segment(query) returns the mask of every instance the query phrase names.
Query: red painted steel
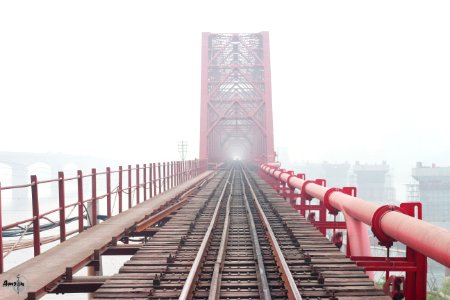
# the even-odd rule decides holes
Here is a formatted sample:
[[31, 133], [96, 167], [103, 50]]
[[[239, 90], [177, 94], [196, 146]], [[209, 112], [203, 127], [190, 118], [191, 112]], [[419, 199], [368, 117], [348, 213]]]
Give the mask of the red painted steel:
[[[137, 164], [135, 169], [130, 166], [125, 171], [120, 165], [116, 171], [111, 171], [111, 168], [107, 167], [105, 172], [99, 172], [95, 169], [91, 169], [91, 173], [84, 175], [82, 171], [78, 170], [76, 176], [71, 178], [64, 177], [64, 172], [58, 172], [58, 178], [48, 180], [38, 181], [37, 176], [32, 175], [30, 184], [26, 184], [11, 186], [0, 186], [0, 274], [4, 270], [3, 247], [3, 240], [2, 236], [4, 231], [16, 227], [29, 223], [33, 223], [33, 240], [34, 256], [40, 255], [40, 248], [42, 241], [40, 235], [40, 220], [44, 218], [49, 221], [51, 221], [48, 216], [54, 213], [58, 213], [60, 241], [64, 242], [70, 233], [66, 233], [66, 218], [65, 209], [76, 206], [78, 209], [78, 233], [84, 231], [84, 224], [85, 204], [91, 201], [92, 210], [92, 214], [89, 225], [96, 225], [100, 205], [100, 200], [106, 197], [107, 217], [110, 218], [113, 214], [112, 201], [111, 197], [114, 193], [118, 198], [119, 213], [122, 212], [122, 194], [124, 191], [136, 191], [136, 205], [141, 200], [138, 200], [139, 188], [141, 185], [145, 186], [147, 182], [145, 177], [146, 169], [138, 166]], [[1, 198], [3, 190], [16, 189], [22, 188], [30, 188], [32, 199], [32, 207], [33, 217], [2, 226], [2, 213]], [[166, 185], [166, 189], [177, 185], [183, 181], [171, 183], [169, 177], [178, 178], [183, 175], [186, 180], [202, 172], [206, 171], [207, 164], [203, 162], [194, 161], [196, 162], [184, 162], [196, 170], [185, 169], [185, 174], [181, 174], [181, 169], [174, 168], [176, 165], [180, 166], [182, 162], [163, 163], [167, 168], [167, 172], [165, 177]], [[58, 193], [57, 197], [58, 207], [42, 213], [39, 210], [39, 196], [38, 191], [39, 185], [53, 183], [58, 184]], [[77, 180], [77, 202], [66, 205], [65, 183], [73, 180]], [[84, 199], [83, 182], [84, 178], [90, 178], [91, 182], [91, 197], [88, 199]], [[99, 176], [105, 176], [106, 184], [106, 194], [102, 195], [98, 195], [97, 183]], [[151, 193], [153, 181], [154, 192], [156, 192], [156, 180], [162, 180], [162, 178], [152, 178], [152, 171], [150, 174], [149, 188]], [[123, 183], [123, 171], [128, 173], [129, 184], [124, 190]], [[111, 174], [117, 173], [116, 183], [117, 187], [112, 191]], [[149, 171], [153, 170], [153, 174], [155, 174], [154, 168], [157, 164], [149, 164]], [[141, 183], [140, 174], [142, 169], [144, 172], [144, 184]], [[130, 181], [132, 176], [136, 176], [136, 182], [133, 186]], [[128, 195], [134, 195], [134, 192], [132, 192]], [[129, 204], [133, 204], [130, 199]], [[174, 169], [173, 173], [171, 167]]]
[[223, 34], [203, 33], [202, 50], [202, 72], [200, 142], [200, 159], [206, 159], [211, 163], [218, 163], [237, 157], [264, 162], [273, 162], [275, 158], [273, 135], [271, 83], [269, 40], [268, 31], [259, 33], [241, 34]]
[[139, 204], [140, 202], [140, 167], [138, 163], [136, 166], [136, 174], [135, 172], [136, 178], [136, 203]]
[[162, 174], [163, 178], [162, 176], [163, 184], [163, 192], [166, 191], [166, 164], [167, 163], [163, 162], [162, 166], [163, 176]]
[[153, 196], [156, 196], [157, 195], [156, 184], [156, 163], [154, 163], [152, 164], [153, 172]]
[[107, 216], [108, 220], [112, 215], [111, 198], [111, 171], [110, 167], [107, 167], [106, 170], [106, 184], [107, 202]]
[[35, 175], [31, 175], [31, 194], [32, 200], [33, 222], [33, 235], [34, 243], [33, 241], [34, 249], [34, 256], [36, 256], [40, 254], [40, 229], [39, 206], [38, 187], [38, 183], [37, 176]]
[[119, 181], [118, 186], [118, 190], [119, 208], [119, 213], [121, 213], [123, 208], [123, 198], [122, 200], [123, 194], [123, 170], [122, 166], [119, 166], [119, 170], [118, 177], [119, 175], [118, 181]]
[[83, 209], [84, 202], [83, 191], [83, 175], [81, 170], [77, 170], [78, 198], [78, 231], [79, 233], [83, 232], [84, 228]]
[[147, 170], [147, 166], [145, 163], [143, 166], [143, 195], [144, 201], [147, 200], [147, 173], [146, 168]]
[[94, 167], [91, 172], [91, 200], [92, 214], [90, 222], [90, 226], [93, 226], [97, 224], [97, 177], [96, 170]]
[[154, 165], [150, 163], [149, 166], [149, 198], [152, 198], [153, 196], [153, 189], [152, 184], [153, 180], [152, 169], [152, 165]]
[[3, 254], [3, 238], [2, 217], [2, 190], [1, 181], [0, 184], [0, 273], [3, 273], [4, 269]]
[[128, 172], [128, 186], [127, 190], [128, 196], [128, 209], [132, 207], [132, 170], [131, 165], [128, 165], [127, 174]]
[[[450, 232], [445, 229], [396, 211], [388, 211], [380, 218], [380, 228], [386, 235], [435, 260], [446, 266], [450, 266]], [[372, 226], [372, 218], [379, 206], [357, 197], [345, 194], [341, 192], [333, 192], [329, 197], [329, 201], [330, 205], [344, 214], [347, 223], [348, 233], [352, 242], [351, 247], [352, 256], [370, 256], [370, 246], [368, 238], [366, 225]], [[328, 188], [314, 184], [308, 184], [305, 189], [309, 195], [322, 201]], [[289, 176], [280, 171], [262, 164], [261, 168], [267, 173], [286, 182]], [[296, 188], [301, 189], [305, 181], [299, 178], [291, 178], [290, 183]]]
[[161, 194], [161, 163], [158, 163], [158, 194]]
[[58, 171], [58, 188], [59, 208], [60, 232], [60, 242], [64, 242], [66, 239], [66, 233], [65, 218], [66, 220], [65, 213], [65, 187], [64, 172], [60, 171], [59, 173]]

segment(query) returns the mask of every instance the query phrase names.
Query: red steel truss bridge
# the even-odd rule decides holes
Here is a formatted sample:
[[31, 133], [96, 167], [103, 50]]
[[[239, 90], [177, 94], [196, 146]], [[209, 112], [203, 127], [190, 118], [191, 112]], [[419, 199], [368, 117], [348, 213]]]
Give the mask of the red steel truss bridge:
[[[374, 204], [358, 197], [356, 187], [326, 187], [326, 179], [309, 179], [305, 174], [283, 169], [275, 159], [273, 131], [269, 39], [268, 32], [243, 34], [203, 33], [202, 50], [200, 151], [199, 160], [129, 165], [115, 168], [80, 170], [72, 177], [60, 171], [57, 178], [43, 179], [33, 176], [21, 185], [0, 186], [0, 299], [37, 299], [49, 294], [85, 293], [92, 299], [426, 299], [427, 285], [427, 258], [431, 258], [445, 266], [450, 266], [450, 231], [423, 221], [421, 203], [403, 203], [399, 206]], [[32, 213], [28, 218], [9, 224], [2, 224], [1, 197], [9, 190], [26, 190], [31, 196]], [[103, 256], [130, 256], [113, 276], [103, 276]], [[8, 256], [11, 252], [32, 247], [34, 256], [20, 264], [6, 268]], [[43, 211], [40, 193], [49, 184], [57, 187], [53, 209]], [[370, 229], [388, 255], [372, 256], [369, 240]], [[406, 249], [404, 257], [389, 256], [389, 250], [395, 241], [402, 243]], [[382, 287], [373, 284], [374, 272], [385, 272], [386, 281]], [[76, 186], [75, 196], [69, 196], [68, 185]], [[58, 244], [43, 252], [43, 246], [50, 243]]]

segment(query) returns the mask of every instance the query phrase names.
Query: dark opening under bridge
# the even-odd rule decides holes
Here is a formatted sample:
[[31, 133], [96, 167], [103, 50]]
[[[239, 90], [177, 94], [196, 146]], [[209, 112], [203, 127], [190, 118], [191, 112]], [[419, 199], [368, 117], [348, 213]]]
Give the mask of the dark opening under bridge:
[[[421, 203], [404, 203], [399, 206], [378, 206], [359, 198], [355, 187], [326, 187], [326, 179], [307, 179], [305, 174], [284, 170], [275, 160], [273, 145], [271, 87], [268, 32], [249, 34], [203, 34], [200, 160], [176, 162], [152, 163], [102, 170], [78, 171], [76, 176], [68, 177], [61, 171], [55, 179], [43, 180], [33, 175], [29, 183], [11, 186], [0, 186], [0, 209], [2, 191], [22, 189], [30, 191], [33, 211], [29, 219], [3, 225], [0, 211], [0, 283], [0, 299], [37, 299], [48, 293], [87, 293], [94, 299], [244, 299], [361, 299], [422, 299], [426, 299], [427, 256], [450, 267], [450, 234], [446, 229], [421, 221]], [[406, 257], [376, 257], [371, 254], [368, 237], [369, 225], [380, 245], [389, 249], [396, 240], [406, 245]], [[101, 275], [103, 255], [132, 255], [114, 276]], [[40, 210], [39, 190], [44, 185], [56, 185], [58, 191], [56, 208], [46, 211]], [[5, 269], [4, 256], [14, 250], [32, 247], [35, 257], [9, 269]], [[375, 287], [372, 280], [374, 271], [386, 271], [386, 282], [383, 289]], [[77, 188], [75, 199], [68, 196], [66, 188], [69, 183], [75, 183]], [[55, 241], [59, 244], [42, 253], [41, 246]], [[76, 273], [87, 266], [89, 276], [81, 276]], [[18, 243], [8, 237], [22, 237]], [[21, 239], [30, 232], [32, 239]], [[311, 199], [318, 199], [320, 204], [314, 204]], [[52, 233], [44, 236], [46, 230]]]

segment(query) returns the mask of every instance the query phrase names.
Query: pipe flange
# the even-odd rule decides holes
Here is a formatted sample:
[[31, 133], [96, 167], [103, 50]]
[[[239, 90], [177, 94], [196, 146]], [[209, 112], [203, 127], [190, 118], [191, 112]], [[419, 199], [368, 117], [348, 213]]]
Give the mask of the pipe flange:
[[303, 184], [301, 190], [301, 197], [305, 200], [312, 200], [313, 197], [306, 193], [306, 188], [307, 184], [313, 183], [317, 183], [313, 180], [306, 180]]
[[339, 212], [339, 210], [330, 205], [329, 199], [332, 193], [341, 191], [341, 189], [337, 188], [331, 188], [327, 190], [323, 198], [323, 201], [325, 206], [329, 213], [330, 214], [336, 216]]
[[280, 171], [280, 172], [277, 178], [277, 179], [281, 181], [281, 178], [282, 174], [286, 174], [284, 173], [288, 174], [285, 169], [278, 170]]
[[381, 227], [381, 220], [385, 214], [391, 211], [397, 211], [404, 214], [407, 214], [405, 210], [397, 206], [393, 205], [385, 205], [380, 207], [375, 211], [375, 212], [372, 217], [372, 222], [371, 229], [375, 237], [379, 240], [379, 244], [380, 246], [384, 246], [388, 248], [390, 248], [396, 240], [384, 233]]
[[296, 186], [295, 188], [290, 182], [290, 179], [294, 177], [294, 178], [298, 178], [294, 175], [292, 173], [287, 179], [286, 184], [287, 182], [288, 187], [292, 190], [295, 190]]

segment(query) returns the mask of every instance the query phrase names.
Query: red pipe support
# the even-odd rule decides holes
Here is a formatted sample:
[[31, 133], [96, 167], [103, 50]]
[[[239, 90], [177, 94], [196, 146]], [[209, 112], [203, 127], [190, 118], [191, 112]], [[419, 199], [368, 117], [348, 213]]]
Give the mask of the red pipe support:
[[61, 243], [65, 241], [66, 239], [66, 233], [65, 212], [65, 189], [64, 172], [60, 171], [59, 173], [58, 171], [58, 193], [59, 205], [60, 211], [59, 209], [60, 227], [60, 241]]
[[[434, 225], [407, 215], [397, 211], [388, 211], [380, 218], [380, 228], [386, 235], [400, 242], [450, 268], [450, 232], [446, 229]], [[359, 256], [370, 256], [370, 249], [366, 225], [372, 226], [372, 218], [379, 206], [357, 197], [348, 195], [339, 191], [335, 191], [329, 195], [329, 204], [343, 213], [346, 218], [348, 233], [352, 241], [351, 248], [352, 255]], [[309, 195], [323, 201], [328, 188], [312, 183], [306, 186], [305, 190]], [[286, 182], [289, 176], [274, 168], [263, 164], [261, 167], [266, 173], [270, 174], [274, 177]], [[290, 184], [296, 188], [301, 189], [306, 180], [291, 177]]]

